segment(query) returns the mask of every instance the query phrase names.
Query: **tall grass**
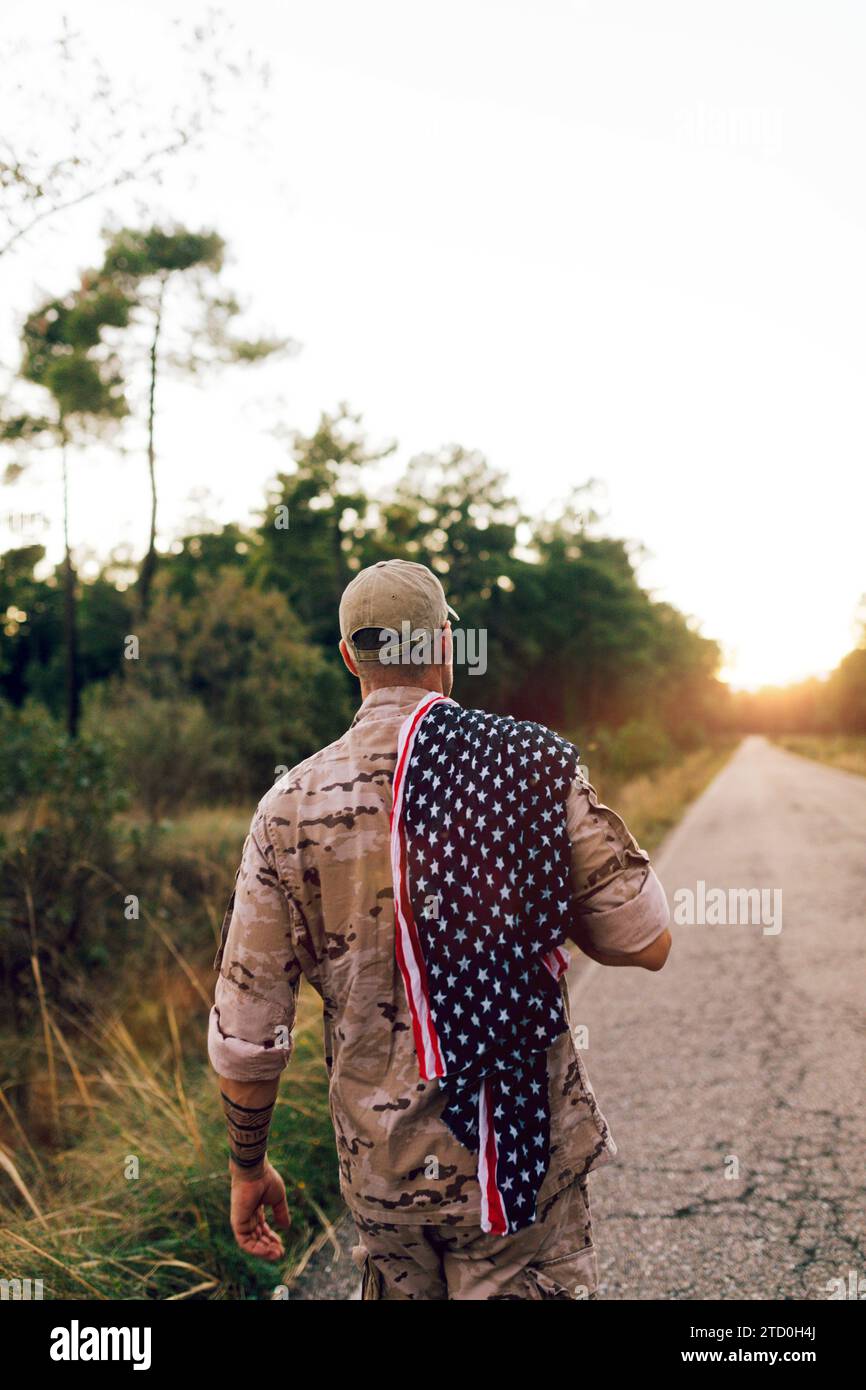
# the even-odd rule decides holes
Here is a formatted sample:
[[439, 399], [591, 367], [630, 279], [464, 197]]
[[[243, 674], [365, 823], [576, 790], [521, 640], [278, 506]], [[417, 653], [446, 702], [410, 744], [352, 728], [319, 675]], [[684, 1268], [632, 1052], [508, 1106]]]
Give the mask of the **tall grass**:
[[620, 815], [642, 847], [650, 853], [657, 849], [667, 833], [678, 823], [688, 805], [697, 798], [727, 761], [736, 745], [736, 739], [722, 739], [682, 757], [680, 761], [622, 782], [612, 776], [599, 775], [596, 787], [600, 797]]
[[843, 770], [866, 776], [866, 735], [792, 735], [775, 738], [776, 743], [787, 750]]
[[338, 1188], [321, 1041], [320, 1003], [302, 990], [294, 1057], [275, 1110], [270, 1156], [285, 1178], [292, 1223], [283, 1264], [273, 1267], [239, 1254], [228, 1226], [228, 1182], [223, 1118], [204, 1052], [205, 1010], [197, 993], [175, 968], [121, 1012], [92, 1011], [83, 1019], [50, 1013], [49, 1028], [58, 1045], [53, 1069], [32, 1059], [24, 1097], [8, 1082], [0, 1096], [0, 1275], [43, 1280], [46, 1299], [261, 1299], [290, 1280], [318, 1235], [328, 1235], [328, 1213], [338, 1210]]

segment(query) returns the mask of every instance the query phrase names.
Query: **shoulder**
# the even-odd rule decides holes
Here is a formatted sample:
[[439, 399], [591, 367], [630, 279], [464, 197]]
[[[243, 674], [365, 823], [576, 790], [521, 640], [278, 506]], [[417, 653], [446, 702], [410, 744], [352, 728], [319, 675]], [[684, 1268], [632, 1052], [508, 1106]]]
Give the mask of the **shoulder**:
[[287, 806], [317, 792], [327, 778], [333, 774], [335, 765], [340, 763], [346, 756], [346, 733], [336, 740], [286, 771], [277, 779], [260, 800], [256, 815], [267, 818], [278, 817], [284, 813]]
[[576, 776], [579, 759], [579, 752], [575, 744], [554, 730], [536, 721], [515, 719], [510, 716], [503, 716], [503, 732], [516, 742], [525, 750], [531, 750], [531, 755], [537, 760], [542, 757], [553, 758], [560, 761], [563, 765], [568, 764]]
[[581, 775], [580, 755], [576, 746], [557, 732], [536, 721], [517, 719], [510, 715], [493, 714], [477, 709], [460, 709], [467, 723], [466, 734], [480, 736], [502, 757], [507, 757], [526, 779], [528, 775], [533, 785], [543, 781], [550, 786], [551, 794], [560, 799], [568, 790], [571, 783]]
[[525, 719], [519, 719], [512, 715], [493, 713], [479, 709], [459, 707], [466, 715], [485, 722], [498, 729], [505, 735], [510, 734], [516, 737], [529, 738], [567, 748], [575, 747], [570, 741], [554, 730], [539, 722]]

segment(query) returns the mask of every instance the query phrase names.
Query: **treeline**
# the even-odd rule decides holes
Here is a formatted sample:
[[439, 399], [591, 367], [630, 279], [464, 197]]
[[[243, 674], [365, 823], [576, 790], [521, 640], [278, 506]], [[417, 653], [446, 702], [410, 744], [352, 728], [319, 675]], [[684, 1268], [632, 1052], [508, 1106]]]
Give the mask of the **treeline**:
[[[280, 765], [290, 765], [339, 733], [351, 718], [355, 691], [339, 660], [337, 610], [341, 590], [359, 567], [393, 555], [426, 562], [440, 575], [463, 626], [486, 632], [487, 669], [484, 675], [458, 671], [455, 694], [464, 702], [543, 720], [598, 748], [618, 730], [636, 759], [649, 764], [668, 755], [668, 745], [693, 746], [728, 719], [726, 692], [717, 679], [718, 645], [700, 636], [684, 616], [640, 587], [628, 543], [599, 535], [587, 491], [576, 492], [553, 523], [524, 517], [501, 476], [478, 454], [455, 447], [415, 458], [388, 495], [373, 495], [367, 477], [380, 455], [370, 448], [355, 418], [343, 412], [323, 418], [313, 435], [296, 438], [290, 467], [278, 476], [254, 527], [231, 524], [189, 536], [158, 557], [147, 606], [129, 569], [108, 562], [97, 578], [77, 585], [77, 674], [83, 696], [83, 729], [114, 743], [137, 793], [156, 814], [190, 796], [240, 799], [260, 792]], [[8, 552], [0, 563], [0, 607], [6, 614], [0, 694], [15, 709], [37, 704], [59, 721], [64, 709], [63, 574], [35, 578], [43, 548], [32, 546]]]
[[812, 678], [784, 687], [768, 687], [754, 693], [737, 693], [732, 706], [738, 727], [751, 731], [774, 735], [794, 733], [866, 735], [866, 626], [864, 626], [859, 645], [844, 657], [826, 679]]

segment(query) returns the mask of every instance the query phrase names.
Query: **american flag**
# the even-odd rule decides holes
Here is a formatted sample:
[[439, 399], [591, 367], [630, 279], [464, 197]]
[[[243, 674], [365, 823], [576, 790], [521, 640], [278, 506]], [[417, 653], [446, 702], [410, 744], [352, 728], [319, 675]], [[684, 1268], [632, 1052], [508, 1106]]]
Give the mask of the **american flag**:
[[570, 915], [570, 866], [565, 804], [580, 759], [575, 747], [541, 725], [463, 708], [450, 699], [430, 691], [400, 729], [391, 820], [391, 853], [395, 895], [396, 953], [409, 1004], [421, 1078], [438, 1079], [445, 1096], [443, 1119], [457, 1139], [477, 1155], [483, 1230], [504, 1235], [534, 1222], [537, 1195], [548, 1169], [550, 1124], [547, 1049], [567, 1028], [559, 981], [570, 960], [563, 944]]

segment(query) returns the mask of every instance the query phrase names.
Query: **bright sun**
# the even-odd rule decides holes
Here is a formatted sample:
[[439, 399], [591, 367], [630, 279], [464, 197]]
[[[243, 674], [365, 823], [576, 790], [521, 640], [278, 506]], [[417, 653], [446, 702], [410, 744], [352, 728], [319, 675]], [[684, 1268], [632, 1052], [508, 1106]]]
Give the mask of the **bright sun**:
[[775, 639], [748, 641], [727, 645], [720, 678], [735, 689], [756, 690], [766, 686], [783, 686], [796, 683], [811, 676], [826, 676], [852, 646], [851, 642], [831, 645], [825, 642], [813, 641], [807, 645], [803, 640], [795, 641], [788, 634], [783, 641], [780, 635]]

